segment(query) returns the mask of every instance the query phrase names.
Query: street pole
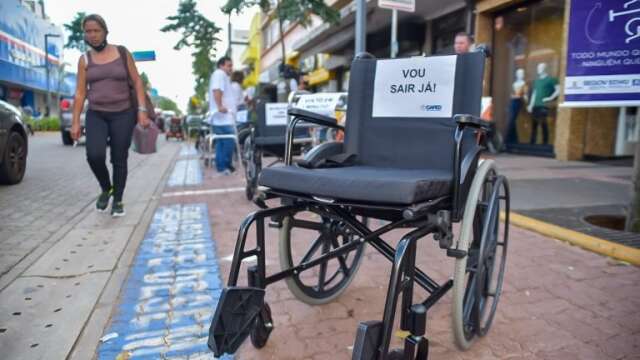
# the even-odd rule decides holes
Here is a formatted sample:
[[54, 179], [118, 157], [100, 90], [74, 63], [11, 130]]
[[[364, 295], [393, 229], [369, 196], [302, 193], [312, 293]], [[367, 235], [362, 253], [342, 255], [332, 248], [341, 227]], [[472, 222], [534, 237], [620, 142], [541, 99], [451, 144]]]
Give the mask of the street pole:
[[367, 9], [366, 0], [356, 0], [357, 2], [356, 12], [355, 43], [355, 55], [366, 51], [366, 17]]
[[398, 51], [398, 45], [397, 40], [398, 14], [396, 9], [393, 9], [392, 12], [391, 36], [390, 53], [390, 57], [394, 59], [397, 55]]
[[46, 102], [45, 116], [48, 117], [50, 116], [51, 102], [50, 79], [49, 57], [48, 48], [48, 37], [60, 37], [60, 34], [52, 34], [48, 33], [44, 35], [45, 39], [45, 60], [46, 82], [46, 87], [47, 91]]
[[230, 58], [232, 58], [232, 33], [231, 35], [232, 30], [231, 17], [231, 13], [229, 13], [228, 18], [228, 45], [227, 56]]
[[50, 74], [49, 66], [48, 49], [48, 38], [49, 34], [45, 34], [45, 63], [46, 79], [47, 95], [46, 100], [45, 117], [49, 117], [50, 113], [51, 100], [50, 95], [50, 86], [49, 82]]

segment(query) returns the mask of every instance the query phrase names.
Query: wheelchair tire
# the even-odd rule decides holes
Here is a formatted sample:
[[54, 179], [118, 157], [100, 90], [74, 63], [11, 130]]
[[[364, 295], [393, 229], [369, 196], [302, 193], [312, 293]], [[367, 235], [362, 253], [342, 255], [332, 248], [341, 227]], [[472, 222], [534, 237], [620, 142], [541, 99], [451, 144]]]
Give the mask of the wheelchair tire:
[[242, 149], [243, 153], [241, 159], [244, 165], [246, 185], [245, 188], [245, 193], [247, 200], [252, 201], [256, 193], [258, 176], [262, 166], [261, 152], [256, 148], [251, 135], [245, 137]]
[[[331, 302], [342, 294], [353, 280], [362, 261], [365, 246], [364, 243], [344, 255], [343, 259], [336, 258], [329, 260], [323, 264], [308, 269], [285, 279], [286, 284], [293, 295], [299, 300], [310, 305], [319, 305]], [[303, 257], [294, 256], [292, 249], [292, 228], [294, 222], [292, 216], [288, 216], [283, 219], [280, 230], [279, 253], [280, 263], [283, 271], [299, 264], [304, 258], [308, 257], [307, 261], [314, 259], [313, 255], [321, 250], [321, 254], [353, 241], [359, 241], [358, 236], [348, 229], [346, 225], [338, 220], [322, 217], [321, 222], [305, 221], [305, 230], [310, 231], [316, 231], [321, 232]], [[314, 280], [315, 286], [308, 285], [310, 277]], [[334, 280], [341, 275], [341, 279], [334, 284]], [[319, 269], [317, 276], [314, 269]], [[323, 287], [330, 284], [328, 288]], [[327, 276], [328, 272], [332, 276]], [[320, 282], [324, 283], [320, 286]]]
[[[482, 336], [487, 333], [491, 325], [501, 293], [505, 267], [508, 240], [509, 212], [509, 190], [505, 178], [496, 175], [495, 163], [491, 160], [484, 160], [480, 165], [470, 189], [466, 204], [457, 249], [467, 251], [467, 256], [456, 260], [454, 273], [452, 323], [455, 343], [462, 350], [468, 349], [477, 335]], [[500, 239], [500, 200], [504, 200], [505, 221], [501, 242]], [[499, 256], [497, 256], [498, 248], [502, 248]], [[501, 263], [496, 268], [496, 259]]]

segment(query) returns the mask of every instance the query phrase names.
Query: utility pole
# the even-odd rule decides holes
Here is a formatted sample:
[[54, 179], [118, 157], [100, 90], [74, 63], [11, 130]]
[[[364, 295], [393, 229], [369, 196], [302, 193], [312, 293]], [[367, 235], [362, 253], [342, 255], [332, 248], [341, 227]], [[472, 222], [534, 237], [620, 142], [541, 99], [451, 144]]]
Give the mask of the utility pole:
[[355, 55], [366, 51], [366, 21], [367, 7], [366, 0], [356, 0], [357, 4], [356, 10], [355, 45]]
[[44, 35], [45, 43], [45, 60], [46, 82], [47, 93], [46, 102], [45, 116], [50, 116], [51, 104], [50, 78], [49, 56], [48, 47], [48, 38], [51, 37], [55, 38], [59, 38], [61, 36], [58, 34], [54, 34], [48, 33]]
[[390, 52], [390, 56], [391, 58], [395, 58], [397, 56], [398, 52], [397, 31], [398, 25], [398, 12], [395, 8], [392, 11], [391, 37]]

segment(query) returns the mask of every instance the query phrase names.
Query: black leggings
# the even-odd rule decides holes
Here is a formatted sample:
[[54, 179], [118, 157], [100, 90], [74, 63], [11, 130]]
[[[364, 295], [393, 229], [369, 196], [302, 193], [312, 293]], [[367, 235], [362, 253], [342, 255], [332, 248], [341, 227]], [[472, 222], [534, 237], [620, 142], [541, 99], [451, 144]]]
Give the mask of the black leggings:
[[114, 202], [121, 202], [126, 184], [127, 172], [127, 159], [135, 122], [136, 113], [134, 109], [117, 112], [107, 112], [88, 110], [86, 116], [86, 149], [88, 162], [103, 191], [107, 191], [112, 187], [106, 163], [106, 153], [107, 143], [110, 147], [110, 156], [113, 169]]

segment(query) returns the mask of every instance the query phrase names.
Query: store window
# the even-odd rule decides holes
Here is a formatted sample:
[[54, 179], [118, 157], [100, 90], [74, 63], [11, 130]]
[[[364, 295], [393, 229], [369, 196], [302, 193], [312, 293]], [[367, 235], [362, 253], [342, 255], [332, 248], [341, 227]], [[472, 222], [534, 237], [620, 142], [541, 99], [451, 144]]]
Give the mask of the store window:
[[555, 135], [558, 99], [560, 92], [559, 78], [562, 53], [562, 40], [565, 0], [544, 0], [543, 1], [527, 2], [494, 16], [494, 50], [492, 80], [493, 112], [494, 119], [503, 131], [508, 148], [517, 151], [526, 151], [552, 154]]
[[465, 32], [466, 11], [463, 9], [441, 17], [433, 21], [432, 27], [433, 39], [432, 49], [433, 54], [454, 54], [454, 49], [453, 47], [456, 33]]

